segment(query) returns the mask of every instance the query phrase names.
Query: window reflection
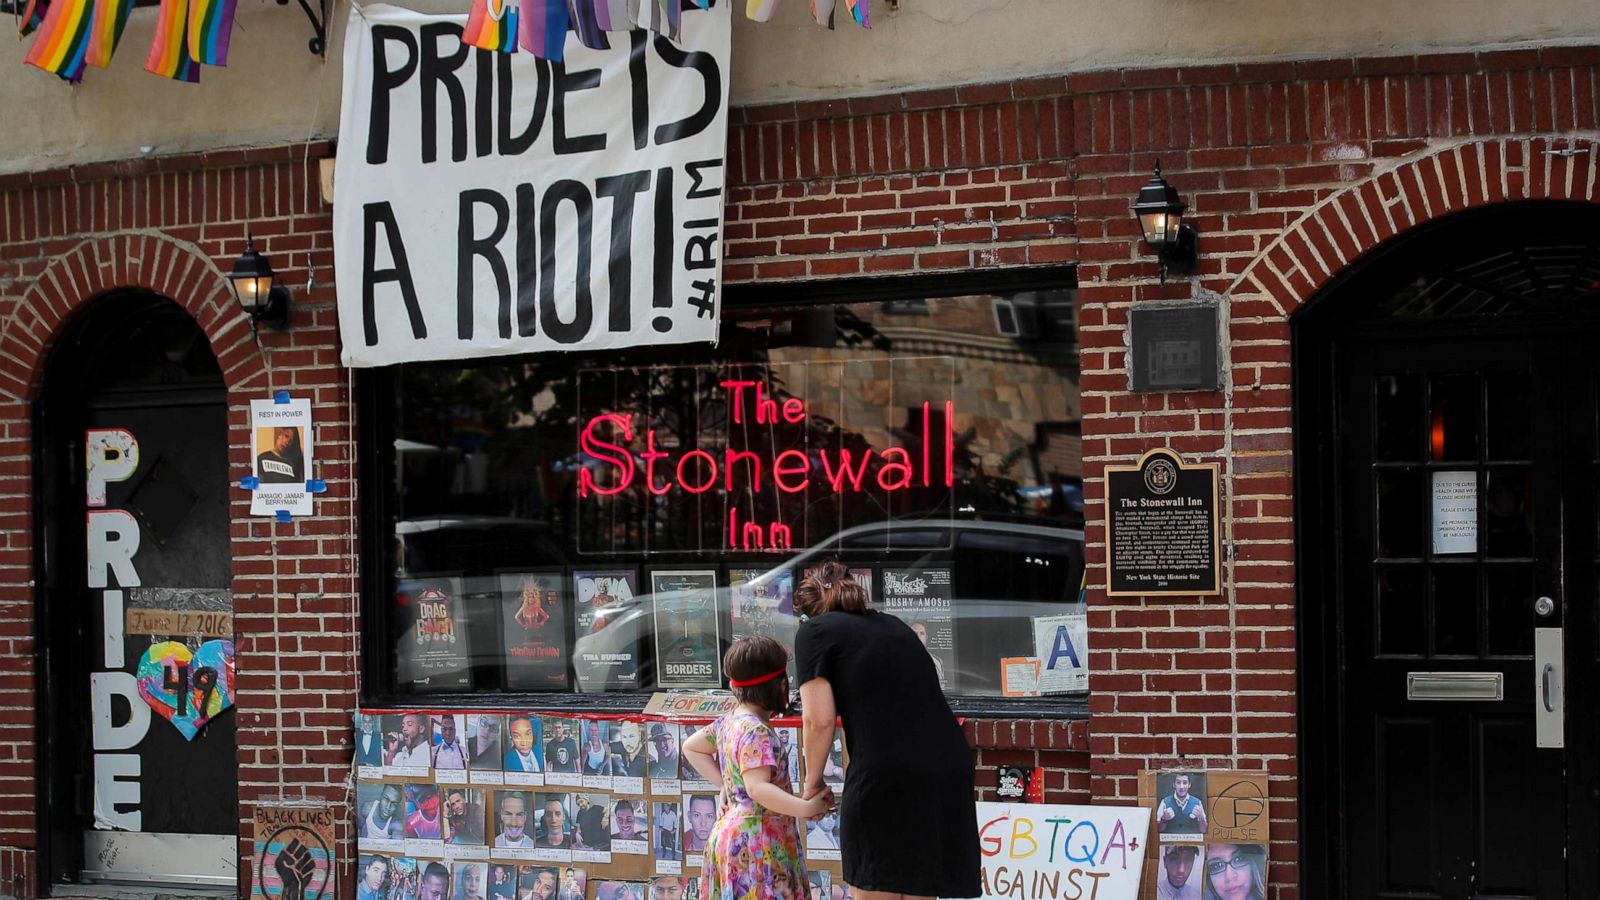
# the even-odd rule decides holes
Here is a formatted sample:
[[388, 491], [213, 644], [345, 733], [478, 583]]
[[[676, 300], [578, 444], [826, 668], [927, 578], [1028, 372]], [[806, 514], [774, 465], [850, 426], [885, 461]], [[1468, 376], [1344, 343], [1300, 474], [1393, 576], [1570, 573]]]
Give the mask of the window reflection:
[[[394, 692], [651, 690], [678, 660], [718, 662], [731, 638], [756, 629], [793, 641], [793, 609], [754, 600], [758, 588], [774, 598], [826, 558], [837, 557], [858, 570], [881, 605], [885, 588], [920, 581], [934, 586], [919, 621], [952, 692], [995, 696], [1001, 692], [1001, 658], [1035, 655], [1034, 619], [1081, 611], [1083, 501], [1077, 354], [1069, 290], [725, 312], [719, 348], [668, 348], [399, 368], [394, 399], [392, 603], [388, 615]], [[538, 585], [538, 615], [527, 612], [529, 584]]]

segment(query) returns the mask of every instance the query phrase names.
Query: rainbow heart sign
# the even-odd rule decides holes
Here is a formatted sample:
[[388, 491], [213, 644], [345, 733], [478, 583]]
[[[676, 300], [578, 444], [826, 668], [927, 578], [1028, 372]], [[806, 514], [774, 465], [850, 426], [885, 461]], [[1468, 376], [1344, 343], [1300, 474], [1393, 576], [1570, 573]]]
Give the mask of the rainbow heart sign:
[[213, 640], [202, 643], [195, 651], [177, 640], [153, 644], [142, 656], [136, 672], [138, 691], [147, 704], [160, 716], [172, 723], [187, 740], [191, 740], [212, 719], [233, 706], [235, 663], [233, 642], [229, 640]]

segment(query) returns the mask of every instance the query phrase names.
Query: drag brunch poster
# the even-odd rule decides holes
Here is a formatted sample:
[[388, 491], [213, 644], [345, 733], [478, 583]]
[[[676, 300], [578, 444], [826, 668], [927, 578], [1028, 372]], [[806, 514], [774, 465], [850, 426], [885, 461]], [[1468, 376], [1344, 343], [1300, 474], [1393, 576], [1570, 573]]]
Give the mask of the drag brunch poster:
[[983, 897], [1016, 900], [1133, 900], [1138, 897], [1149, 826], [1149, 809], [1136, 807], [1054, 805], [977, 802]]
[[564, 573], [559, 570], [503, 573], [498, 576], [508, 688], [563, 690], [568, 686], [568, 659], [566, 647], [566, 622], [569, 603], [564, 591]]

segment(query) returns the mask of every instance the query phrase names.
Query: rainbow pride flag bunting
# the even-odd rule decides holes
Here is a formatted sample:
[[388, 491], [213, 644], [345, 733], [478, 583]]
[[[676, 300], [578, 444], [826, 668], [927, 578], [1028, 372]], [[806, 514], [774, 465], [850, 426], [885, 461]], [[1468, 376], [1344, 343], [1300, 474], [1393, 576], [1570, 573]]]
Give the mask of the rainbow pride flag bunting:
[[514, 0], [473, 0], [467, 25], [463, 37], [464, 42], [479, 49], [509, 53], [516, 52], [519, 10]]
[[93, 10], [88, 45], [85, 56], [86, 63], [101, 68], [108, 66], [123, 34], [134, 4], [132, 0], [92, 0]]
[[192, 60], [205, 65], [226, 66], [237, 0], [190, 0], [187, 30], [187, 53]]
[[602, 30], [610, 32], [631, 30], [633, 26], [632, 4], [627, 0], [596, 0], [594, 7], [597, 20]]
[[566, 0], [525, 0], [518, 19], [519, 37], [521, 47], [541, 58], [556, 62], [564, 61], [564, 47], [569, 18]]
[[586, 47], [592, 49], [610, 49], [610, 44], [599, 21], [597, 0], [567, 0], [569, 17], [574, 25], [581, 43]]
[[193, 83], [199, 81], [199, 66], [187, 52], [187, 42], [188, 0], [161, 0], [156, 29], [151, 48], [144, 67], [151, 73], [176, 80]]
[[831, 29], [835, 29], [834, 16], [836, 5], [836, 0], [810, 0], [810, 8], [812, 16], [817, 23]]
[[747, 0], [746, 13], [749, 19], [758, 22], [766, 22], [770, 20], [777, 6], [778, 0]]
[[681, 36], [681, 7], [678, 0], [640, 0], [639, 7], [634, 16], [635, 26], [666, 35], [673, 40], [679, 40]]
[[18, 39], [25, 37], [35, 31], [42, 23], [50, 5], [50, 0], [29, 0], [18, 22]]
[[869, 0], [844, 0], [846, 7], [856, 23], [865, 28], [871, 28], [869, 8]]
[[24, 62], [74, 82], [81, 80], [93, 11], [91, 0], [59, 0], [50, 6]]

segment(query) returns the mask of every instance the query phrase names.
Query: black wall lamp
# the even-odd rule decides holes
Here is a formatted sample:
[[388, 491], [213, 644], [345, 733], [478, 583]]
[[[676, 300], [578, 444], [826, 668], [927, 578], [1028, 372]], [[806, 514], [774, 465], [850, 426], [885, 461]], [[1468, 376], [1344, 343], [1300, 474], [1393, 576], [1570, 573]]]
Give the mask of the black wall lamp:
[[233, 284], [237, 299], [251, 321], [252, 333], [256, 332], [260, 323], [264, 323], [278, 330], [286, 330], [290, 321], [291, 294], [288, 288], [274, 284], [275, 275], [269, 260], [255, 250], [252, 239], [247, 236], [247, 246], [244, 252], [235, 262], [229, 277]]
[[1169, 271], [1181, 275], [1191, 271], [1197, 258], [1197, 233], [1193, 227], [1182, 222], [1186, 206], [1176, 191], [1162, 176], [1160, 165], [1157, 161], [1152, 179], [1142, 187], [1132, 208], [1140, 222], [1144, 240], [1156, 253], [1161, 263], [1161, 280], [1164, 281]]

